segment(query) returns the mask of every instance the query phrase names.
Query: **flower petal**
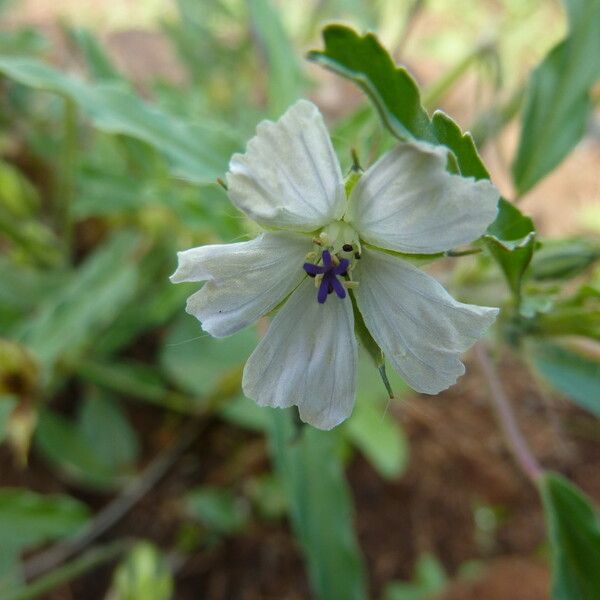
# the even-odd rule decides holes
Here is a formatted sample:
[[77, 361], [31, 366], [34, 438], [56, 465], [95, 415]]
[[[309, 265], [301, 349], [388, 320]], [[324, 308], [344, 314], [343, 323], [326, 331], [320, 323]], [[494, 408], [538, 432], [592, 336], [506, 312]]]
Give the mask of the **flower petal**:
[[375, 246], [406, 253], [434, 253], [446, 250], [474, 240], [481, 236], [496, 216], [499, 191], [487, 180], [476, 180], [448, 173], [446, 169], [448, 150], [444, 147], [418, 143], [402, 143], [387, 153], [368, 169], [356, 185], [351, 195], [348, 214], [345, 219], [350, 221], [362, 239]]
[[435, 394], [451, 386], [465, 370], [459, 355], [475, 343], [495, 319], [499, 309], [460, 303], [451, 297], [437, 280], [401, 259], [376, 250], [365, 249], [354, 273], [360, 284], [354, 291], [358, 306], [368, 329], [392, 365], [411, 387], [420, 392]]
[[345, 196], [341, 170], [321, 114], [315, 105], [305, 100], [299, 100], [277, 122], [263, 121], [258, 125], [256, 135], [248, 144], [246, 153], [233, 155], [227, 180], [230, 197], [233, 203], [255, 221], [265, 226], [308, 232], [316, 230], [331, 221], [340, 218], [345, 209]]
[[263, 233], [252, 241], [240, 243], [202, 246], [178, 253], [179, 264], [177, 270], [170, 278], [173, 283], [208, 280], [202, 289], [188, 298], [186, 311], [199, 319], [204, 330], [216, 337], [223, 337], [234, 333], [255, 321], [278, 305], [300, 282], [306, 275], [303, 269], [304, 256], [311, 250], [312, 242], [309, 237], [285, 232]]
[[320, 429], [331, 429], [350, 416], [355, 399], [357, 348], [354, 333], [354, 319], [350, 300], [330, 297], [325, 304], [318, 304], [315, 297], [314, 281], [307, 279], [294, 292], [272, 321], [267, 333], [248, 360], [245, 366], [242, 385], [245, 394], [256, 401], [259, 405], [283, 408], [296, 405], [302, 420]]

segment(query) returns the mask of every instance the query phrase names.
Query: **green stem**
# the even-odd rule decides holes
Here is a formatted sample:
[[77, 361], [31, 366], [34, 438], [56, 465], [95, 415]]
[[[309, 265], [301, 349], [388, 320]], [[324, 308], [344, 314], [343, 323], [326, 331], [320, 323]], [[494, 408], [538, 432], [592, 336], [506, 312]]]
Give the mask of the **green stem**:
[[445, 95], [453, 86], [468, 70], [471, 66], [483, 57], [493, 51], [495, 45], [491, 42], [485, 42], [480, 44], [468, 54], [458, 63], [441, 77], [430, 85], [423, 91], [422, 100], [423, 106], [429, 110], [435, 107]]
[[463, 250], [450, 250], [445, 253], [447, 257], [459, 257], [477, 254], [482, 252], [482, 248], [470, 248]]
[[97, 547], [91, 549], [76, 559], [56, 569], [26, 586], [13, 591], [3, 596], [3, 600], [33, 600], [47, 593], [53, 589], [78, 577], [99, 566], [114, 560], [127, 550], [132, 543], [128, 540], [120, 540], [105, 546]]
[[496, 136], [519, 112], [522, 106], [525, 95], [525, 86], [521, 84], [504, 103], [498, 106], [496, 105], [485, 111], [477, 117], [471, 128], [471, 133], [475, 143], [478, 148], [483, 147], [487, 141]]

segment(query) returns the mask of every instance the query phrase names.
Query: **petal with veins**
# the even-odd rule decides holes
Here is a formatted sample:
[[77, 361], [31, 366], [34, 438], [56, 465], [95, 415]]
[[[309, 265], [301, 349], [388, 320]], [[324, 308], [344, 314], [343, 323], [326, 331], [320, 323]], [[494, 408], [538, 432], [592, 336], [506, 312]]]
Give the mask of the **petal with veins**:
[[232, 157], [227, 180], [229, 195], [233, 203], [255, 221], [265, 226], [305, 232], [313, 231], [342, 216], [346, 203], [341, 170], [321, 114], [315, 105], [305, 100], [299, 100], [276, 122], [264, 121], [258, 125], [256, 135], [248, 144], [245, 155], [236, 154]]
[[363, 240], [375, 246], [404, 253], [438, 253], [472, 241], [481, 236], [496, 216], [499, 191], [487, 180], [476, 180], [448, 173], [446, 169], [448, 150], [440, 146], [432, 146], [421, 143], [402, 143], [387, 153], [368, 169], [353, 189], [349, 203], [349, 211], [344, 220], [350, 221]]
[[307, 278], [291, 296], [272, 321], [267, 332], [245, 365], [242, 385], [245, 394], [260, 405], [283, 408], [297, 405], [301, 420], [321, 429], [331, 429], [350, 416], [355, 401], [357, 348], [354, 333], [354, 319], [350, 300], [332, 297], [324, 304], [316, 303], [314, 281]]
[[207, 281], [201, 290], [189, 297], [186, 310], [201, 321], [203, 329], [215, 337], [223, 337], [237, 332], [274, 308], [295, 288], [306, 275], [303, 269], [304, 256], [312, 247], [311, 239], [307, 236], [283, 232], [263, 233], [249, 242], [203, 246], [178, 253], [179, 264], [177, 270], [171, 277], [173, 283], [188, 281]]
[[354, 291], [357, 303], [369, 331], [395, 369], [413, 389], [423, 393], [436, 394], [454, 384], [465, 370], [459, 355], [475, 343], [495, 319], [499, 309], [460, 303], [450, 296], [437, 280], [403, 260], [375, 250], [365, 249], [361, 260], [355, 270], [356, 277], [361, 283]]

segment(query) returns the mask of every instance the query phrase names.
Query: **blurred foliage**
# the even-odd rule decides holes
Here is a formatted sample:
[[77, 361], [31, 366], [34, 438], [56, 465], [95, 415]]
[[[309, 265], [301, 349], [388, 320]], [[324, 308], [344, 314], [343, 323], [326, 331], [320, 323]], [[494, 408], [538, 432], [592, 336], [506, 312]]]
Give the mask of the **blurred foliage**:
[[[279, 116], [294, 99], [312, 93], [333, 117], [332, 138], [344, 169], [349, 169], [353, 147], [366, 167], [399, 139], [411, 138], [444, 145], [451, 151], [450, 170], [478, 178], [490, 177], [469, 131], [483, 148], [520, 114], [522, 131], [513, 167], [513, 186], [522, 195], [550, 172], [585, 134], [591, 110], [590, 95], [598, 74], [598, 0], [566, 0], [569, 28], [557, 5], [539, 0], [504, 0], [491, 9], [486, 2], [412, 2], [345, 0], [293, 2], [270, 0], [177, 0], [167, 12], [159, 2], [142, 2], [97, 14], [86, 7], [59, 24], [60, 44], [30, 26], [0, 30], [0, 443], [7, 443], [22, 469], [31, 450], [49, 474], [95, 508], [96, 498], [123, 494], [140, 479], [149, 452], [162, 445], [147, 436], [144, 414], [158, 414], [162, 430], [182, 418], [221, 421], [253, 438], [267, 435], [274, 470], [248, 474], [242, 483], [193, 486], [178, 498], [188, 537], [176, 552], [198, 552], [227, 536], [240, 535], [255, 522], [289, 516], [306, 562], [315, 598], [366, 598], [368, 577], [354, 529], [352, 500], [343, 469], [359, 451], [382, 478], [397, 480], [406, 470], [411, 450], [397, 415], [408, 391], [396, 374], [388, 373], [395, 398], [390, 401], [368, 356], [361, 359], [357, 405], [351, 420], [332, 433], [323, 433], [297, 425], [291, 413], [259, 408], [240, 394], [241, 367], [257, 341], [254, 328], [222, 340], [208, 337], [182, 308], [195, 287], [170, 285], [176, 250], [196, 245], [249, 238], [256, 232], [231, 205], [215, 179], [225, 173], [231, 153], [242, 150], [260, 118]], [[502, 198], [498, 219], [467, 253], [475, 252], [470, 286], [462, 286], [458, 268], [448, 275], [459, 296], [503, 307], [494, 338], [523, 357], [558, 391], [597, 416], [600, 378], [597, 354], [580, 352], [567, 343], [573, 336], [600, 341], [600, 255], [597, 238], [578, 236], [559, 241], [542, 239], [520, 207]], [[0, 488], [0, 590], [21, 583], [22, 553], [77, 533], [88, 522], [90, 507], [74, 498], [21, 488]], [[549, 474], [541, 485], [550, 531], [557, 599], [589, 598], [586, 557], [597, 553], [597, 527], [587, 500], [569, 484]], [[157, 26], [178, 58], [177, 73], [132, 79], [94, 29], [104, 24]], [[112, 597], [130, 600], [173, 597], [174, 581], [162, 553], [142, 540], [115, 570]], [[390, 582], [385, 600], [416, 600], [443, 590], [448, 578], [436, 557], [425, 555], [417, 562], [413, 582]], [[324, 28], [324, 49], [308, 53], [311, 60], [358, 85], [374, 105], [362, 102], [358, 90], [335, 92], [321, 70], [303, 65], [302, 51], [316, 45], [321, 26], [334, 19], [377, 34], [363, 35], [341, 24]], [[473, 95], [472, 122], [457, 122], [439, 108], [467, 75], [475, 77], [482, 92]], [[419, 90], [421, 57], [438, 60], [443, 74]], [[66, 49], [77, 70], [50, 65]], [[420, 24], [423, 13], [446, 24], [431, 31]]]

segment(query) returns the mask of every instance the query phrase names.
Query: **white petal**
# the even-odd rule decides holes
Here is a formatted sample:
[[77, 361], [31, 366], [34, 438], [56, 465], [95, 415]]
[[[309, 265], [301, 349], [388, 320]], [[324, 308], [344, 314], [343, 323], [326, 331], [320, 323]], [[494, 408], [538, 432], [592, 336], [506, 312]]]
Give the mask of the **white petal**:
[[252, 241], [240, 243], [202, 246], [178, 253], [179, 264], [177, 270], [171, 277], [172, 283], [208, 280], [202, 289], [188, 298], [186, 311], [201, 320], [203, 329], [217, 338], [230, 335], [252, 323], [278, 305], [300, 282], [306, 275], [302, 268], [306, 254], [311, 250], [312, 242], [309, 237], [285, 232], [263, 233]]
[[315, 105], [305, 100], [299, 100], [277, 122], [263, 121], [257, 127], [257, 134], [248, 144], [245, 155], [236, 154], [232, 157], [227, 180], [229, 195], [233, 203], [255, 221], [265, 226], [308, 232], [313, 231], [338, 218], [344, 213], [346, 203], [341, 170], [321, 114]]
[[446, 250], [474, 240], [481, 236], [496, 216], [499, 191], [487, 180], [476, 180], [447, 173], [446, 169], [448, 150], [442, 147], [418, 143], [402, 143], [387, 153], [366, 171], [353, 190], [349, 203], [349, 211], [346, 217], [358, 232], [361, 238], [375, 246], [406, 253], [434, 253]]
[[360, 286], [354, 290], [358, 305], [368, 329], [392, 365], [411, 387], [420, 392], [435, 394], [451, 386], [465, 370], [458, 356], [475, 343], [495, 319], [498, 309], [460, 303], [451, 297], [438, 281], [402, 259], [374, 250], [365, 249], [357, 267], [354, 272]]
[[320, 429], [331, 429], [350, 416], [355, 398], [357, 348], [354, 333], [354, 320], [350, 298], [340, 299], [332, 294], [324, 304], [318, 304], [313, 280], [307, 278], [291, 296], [272, 321], [267, 333], [248, 360], [245, 366], [242, 385], [245, 394], [260, 405], [282, 408], [297, 405], [302, 420]]

